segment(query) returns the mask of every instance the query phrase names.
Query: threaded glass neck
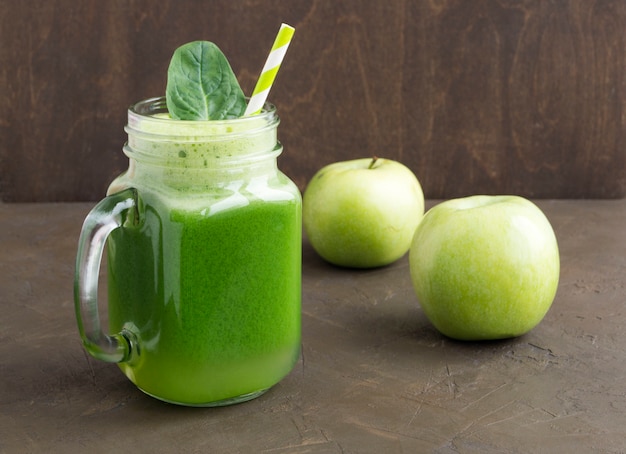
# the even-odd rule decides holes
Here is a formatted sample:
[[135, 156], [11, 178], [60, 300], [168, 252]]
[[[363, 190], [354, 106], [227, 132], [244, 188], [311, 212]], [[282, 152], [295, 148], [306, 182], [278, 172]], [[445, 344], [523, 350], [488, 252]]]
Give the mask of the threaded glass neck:
[[237, 166], [278, 156], [282, 149], [277, 139], [277, 130], [279, 119], [274, 106], [267, 103], [262, 113], [257, 115], [227, 120], [203, 121], [176, 120], [169, 117], [164, 96], [143, 101], [132, 106], [128, 112], [128, 123], [125, 129], [128, 135], [128, 142], [124, 149], [125, 155], [141, 163], [168, 167], [201, 168], [214, 168], [226, 166]]

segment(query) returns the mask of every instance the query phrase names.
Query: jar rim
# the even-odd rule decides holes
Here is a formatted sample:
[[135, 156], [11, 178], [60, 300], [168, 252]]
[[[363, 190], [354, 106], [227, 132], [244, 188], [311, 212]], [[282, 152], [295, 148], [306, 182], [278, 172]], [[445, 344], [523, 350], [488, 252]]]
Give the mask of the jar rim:
[[180, 120], [169, 117], [165, 95], [142, 100], [128, 107], [128, 123], [127, 127], [138, 132], [143, 132], [152, 135], [173, 136], [182, 135], [187, 136], [191, 134], [197, 137], [206, 135], [211, 136], [226, 134], [230, 135], [238, 133], [248, 134], [255, 130], [270, 127], [275, 127], [279, 121], [276, 106], [268, 102], [265, 103], [262, 110], [259, 114], [223, 120]]

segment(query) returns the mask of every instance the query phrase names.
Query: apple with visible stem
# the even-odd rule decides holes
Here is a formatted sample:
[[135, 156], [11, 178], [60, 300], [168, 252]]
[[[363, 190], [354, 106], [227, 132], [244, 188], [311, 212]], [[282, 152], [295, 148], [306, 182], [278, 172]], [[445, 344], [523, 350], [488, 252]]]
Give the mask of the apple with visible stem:
[[410, 247], [414, 232], [424, 214], [424, 198], [422, 188], [415, 174], [407, 167], [396, 161], [374, 157], [338, 162], [323, 167], [312, 178], [303, 194], [303, 224], [308, 238], [315, 251], [328, 262], [342, 267], [369, 268], [388, 265], [406, 254]]
[[530, 331], [544, 318], [555, 297], [559, 280], [560, 264], [557, 240], [551, 225], [541, 209], [527, 199], [517, 196], [472, 196], [442, 202], [429, 210], [416, 230], [409, 255], [410, 273], [417, 298], [427, 317], [440, 332], [449, 337], [460, 340], [484, 340], [517, 337]]

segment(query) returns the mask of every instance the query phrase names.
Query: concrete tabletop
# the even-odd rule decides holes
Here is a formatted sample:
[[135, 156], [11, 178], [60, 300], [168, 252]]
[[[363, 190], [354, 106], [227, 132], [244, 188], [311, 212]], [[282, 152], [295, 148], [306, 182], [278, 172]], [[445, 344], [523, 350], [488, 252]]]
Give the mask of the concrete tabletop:
[[388, 267], [366, 271], [338, 269], [321, 261], [305, 241], [303, 270], [302, 357], [291, 374], [260, 398], [240, 405], [221, 408], [188, 408], [162, 403], [139, 392], [115, 366], [90, 358], [82, 348], [75, 323], [72, 289], [76, 243], [83, 219], [91, 204], [0, 204], [0, 453], [138, 452], [301, 453], [617, 453], [626, 451], [626, 200], [537, 201], [552, 223], [561, 247], [561, 279], [555, 302], [543, 322], [526, 336], [497, 342], [456, 342], [439, 335], [425, 318], [411, 287], [407, 256]]

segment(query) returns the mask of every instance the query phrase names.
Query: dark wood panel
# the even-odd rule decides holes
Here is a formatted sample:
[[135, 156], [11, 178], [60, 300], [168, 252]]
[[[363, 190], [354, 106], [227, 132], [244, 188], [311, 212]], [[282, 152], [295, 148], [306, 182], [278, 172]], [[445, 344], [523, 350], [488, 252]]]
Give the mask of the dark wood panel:
[[285, 149], [279, 165], [303, 188], [316, 169], [329, 162], [375, 154], [399, 160], [412, 168], [422, 182], [427, 198], [445, 198], [478, 193], [515, 193], [532, 197], [623, 197], [626, 193], [626, 159], [624, 142], [626, 87], [626, 2], [619, 0], [497, 0], [335, 1], [225, 0], [204, 1], [92, 0], [0, 0], [0, 187], [4, 201], [98, 200], [109, 182], [127, 166], [122, 152], [126, 107], [135, 100], [163, 94], [168, 60], [178, 44], [202, 38], [216, 42], [228, 57], [245, 91], [250, 92], [281, 21], [296, 26], [296, 35], [271, 95], [282, 117], [279, 133]]

